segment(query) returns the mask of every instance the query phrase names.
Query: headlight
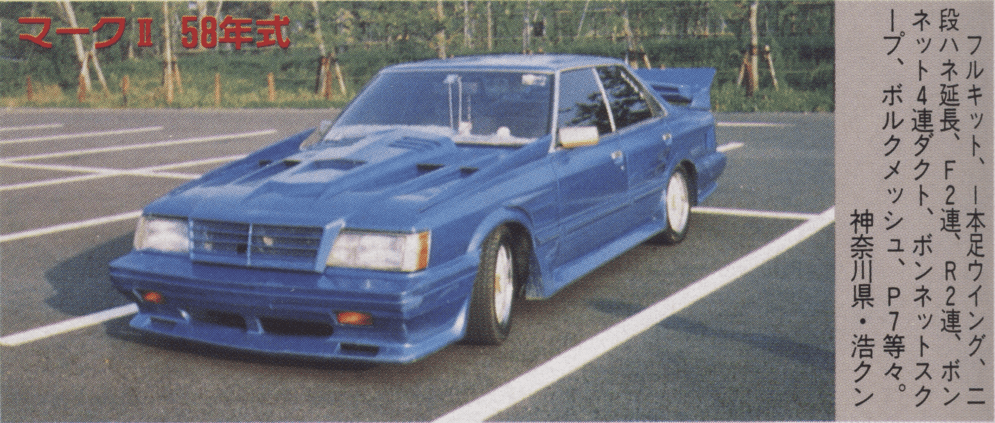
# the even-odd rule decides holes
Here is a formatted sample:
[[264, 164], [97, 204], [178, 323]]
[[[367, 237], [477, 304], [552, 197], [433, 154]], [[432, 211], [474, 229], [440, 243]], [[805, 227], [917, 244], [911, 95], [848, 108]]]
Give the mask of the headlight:
[[350, 230], [346, 229], [340, 232], [337, 237], [325, 264], [331, 267], [343, 267], [393, 271], [413, 272], [426, 268], [428, 263], [430, 243], [430, 232], [408, 233], [393, 233]]
[[155, 216], [143, 216], [139, 219], [135, 234], [134, 245], [135, 250], [153, 250], [177, 253], [187, 253], [189, 249], [188, 224], [186, 219], [180, 218], [171, 218]]

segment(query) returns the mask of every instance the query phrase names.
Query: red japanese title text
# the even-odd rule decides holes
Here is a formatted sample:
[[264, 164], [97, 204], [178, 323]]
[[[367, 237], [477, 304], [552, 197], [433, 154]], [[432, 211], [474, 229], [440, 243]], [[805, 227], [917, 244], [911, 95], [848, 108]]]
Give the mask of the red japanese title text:
[[[182, 16], [181, 21], [180, 41], [184, 48], [215, 48], [220, 43], [232, 44], [236, 50], [241, 50], [243, 44], [253, 44], [258, 48], [276, 45], [285, 49], [290, 46], [290, 41], [282, 29], [290, 23], [289, 17], [276, 15], [271, 19], [234, 18], [228, 14], [219, 24], [217, 17], [209, 16], [199, 19], [195, 16]], [[127, 21], [125, 17], [101, 17], [93, 27], [61, 27], [54, 29], [57, 35], [77, 35], [94, 34], [94, 48], [104, 48], [112, 46], [119, 41], [124, 33]], [[18, 39], [29, 41], [44, 48], [52, 48], [53, 44], [45, 39], [52, 28], [52, 17], [20, 17], [17, 22], [27, 25], [42, 25], [41, 29], [36, 33], [20, 33]], [[137, 18], [138, 32], [137, 47], [152, 47], [152, 18]], [[253, 34], [259, 34], [259, 39], [254, 38]]]

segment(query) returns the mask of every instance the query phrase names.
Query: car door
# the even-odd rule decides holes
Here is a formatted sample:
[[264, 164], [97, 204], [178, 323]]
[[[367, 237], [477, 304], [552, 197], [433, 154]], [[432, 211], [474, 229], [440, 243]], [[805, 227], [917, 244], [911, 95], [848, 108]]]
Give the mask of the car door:
[[623, 221], [627, 206], [628, 179], [620, 147], [612, 135], [614, 129], [600, 85], [592, 67], [562, 72], [560, 76], [557, 122], [559, 128], [590, 126], [597, 127], [602, 139], [597, 144], [572, 148], [557, 148], [551, 155], [552, 166], [559, 182], [559, 199], [560, 239], [554, 265], [568, 263], [583, 256], [617, 237], [624, 229]]
[[642, 224], [649, 220], [658, 207], [664, 185], [668, 176], [671, 151], [672, 135], [662, 106], [650, 95], [644, 89], [626, 69], [621, 66], [605, 66], [596, 69], [608, 100], [616, 130], [614, 138], [624, 159], [629, 195], [629, 201], [632, 205], [629, 216], [625, 222], [630, 228]]

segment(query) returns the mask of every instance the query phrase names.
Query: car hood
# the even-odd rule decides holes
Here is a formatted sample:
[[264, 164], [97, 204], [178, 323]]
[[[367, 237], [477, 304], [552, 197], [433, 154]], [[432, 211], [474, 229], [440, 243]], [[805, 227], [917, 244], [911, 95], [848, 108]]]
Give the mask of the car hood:
[[304, 150], [296, 148], [309, 133], [299, 134], [234, 163], [206, 174], [200, 179], [183, 186], [148, 207], [146, 213], [177, 215], [199, 219], [309, 226], [323, 226], [343, 219], [348, 226], [373, 229], [402, 230], [410, 229], [415, 216], [439, 202], [486, 185], [479, 180], [493, 177], [522, 160], [508, 160], [509, 156], [521, 156], [521, 149], [487, 146], [457, 146], [449, 137], [408, 129], [386, 129], [333, 142], [326, 142]]

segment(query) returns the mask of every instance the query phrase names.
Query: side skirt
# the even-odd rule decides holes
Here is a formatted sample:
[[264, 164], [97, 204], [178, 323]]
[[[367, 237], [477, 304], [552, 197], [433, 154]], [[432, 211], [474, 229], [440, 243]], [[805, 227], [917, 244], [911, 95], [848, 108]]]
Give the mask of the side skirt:
[[634, 229], [621, 237], [589, 253], [563, 265], [554, 270], [552, 280], [544, 279], [545, 283], [542, 288], [541, 297], [536, 298], [530, 297], [530, 299], [539, 299], [548, 298], [567, 285], [650, 238], [661, 230], [661, 224], [657, 221], [652, 221]]

